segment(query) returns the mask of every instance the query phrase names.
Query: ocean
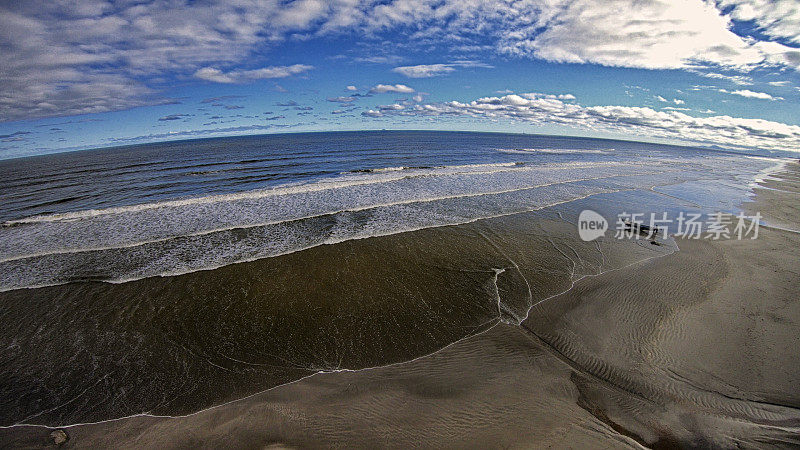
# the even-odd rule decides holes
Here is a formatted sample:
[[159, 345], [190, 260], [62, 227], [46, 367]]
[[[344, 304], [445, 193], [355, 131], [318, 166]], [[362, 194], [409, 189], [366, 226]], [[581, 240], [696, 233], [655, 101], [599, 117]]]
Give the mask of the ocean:
[[[139, 145], [0, 161], [3, 205], [0, 214], [0, 290], [53, 285], [83, 280], [118, 282], [184, 273], [293, 252], [321, 244], [460, 223], [547, 207], [603, 192], [659, 186], [670, 195], [714, 199], [714, 206], [732, 211], [758, 172], [776, 165], [771, 160], [723, 152], [620, 141], [531, 135], [443, 132], [342, 132], [225, 138]], [[703, 183], [714, 183], [715, 196], [706, 195]]]
[[405, 361], [425, 355], [500, 321], [519, 324], [534, 303], [569, 288], [580, 273], [592, 273], [674, 250], [668, 246], [623, 248], [615, 242], [580, 243], [570, 223], [573, 212], [599, 199], [631, 212], [650, 212], [653, 206], [737, 212], [755, 181], [780, 167], [781, 160], [753, 154], [612, 140], [511, 134], [413, 131], [373, 131], [252, 136], [147, 144], [0, 161], [2, 204], [0, 211], [0, 318], [5, 325], [0, 334], [0, 426], [24, 423], [58, 425], [105, 420], [139, 414], [187, 414], [321, 371], [351, 370]]

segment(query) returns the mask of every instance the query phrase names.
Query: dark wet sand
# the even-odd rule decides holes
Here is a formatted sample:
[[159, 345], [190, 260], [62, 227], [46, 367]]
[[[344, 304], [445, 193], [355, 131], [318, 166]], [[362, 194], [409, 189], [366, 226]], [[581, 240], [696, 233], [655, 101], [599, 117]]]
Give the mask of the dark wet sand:
[[[506, 306], [505, 320], [478, 334], [463, 339], [431, 355], [408, 362], [353, 372], [323, 373], [182, 418], [136, 417], [98, 424], [67, 427], [68, 447], [170, 448], [287, 446], [292, 447], [563, 447], [586, 448], [631, 447], [795, 447], [800, 445], [800, 397], [800, 234], [762, 226], [758, 240], [679, 240], [680, 252], [622, 267], [626, 258], [643, 258], [667, 250], [608, 246], [600, 252], [565, 237], [549, 243], [547, 257], [516, 250], [522, 222], [507, 221], [490, 226], [476, 225], [497, 259], [475, 265], [506, 269], [497, 278], [495, 294], [518, 302]], [[797, 165], [789, 166], [786, 185], [770, 181], [783, 191], [759, 189], [756, 201], [747, 208], [785, 219], [786, 228], [800, 229], [800, 217], [790, 214], [798, 197], [786, 197], [797, 176]], [[0, 430], [0, 442], [11, 447], [39, 447], [53, 442], [46, 427], [16, 427]], [[564, 260], [574, 263], [576, 274], [595, 274], [601, 266], [622, 268], [580, 280], [569, 292], [551, 298], [546, 294], [569, 288], [569, 274], [564, 272]], [[541, 239], [567, 232], [562, 223], [540, 217], [535, 232], [521, 234]], [[542, 300], [519, 327], [513, 318], [531, 302]], [[521, 292], [521, 278], [533, 287], [531, 297]], [[550, 269], [542, 261], [560, 257], [564, 259]], [[486, 248], [476, 248], [475, 255], [484, 255]]]
[[0, 293], [4, 328], [0, 330], [0, 380], [0, 426], [27, 424], [58, 426], [119, 418], [146, 412], [153, 415], [183, 415], [250, 395], [318, 372], [381, 366], [423, 356], [502, 321], [518, 324], [533, 303], [570, 288], [573, 274], [590, 273], [672, 250], [668, 246], [651, 248], [611, 239], [599, 244], [577, 241], [574, 227], [549, 210], [451, 226], [321, 246], [292, 254], [172, 277], [157, 277], [119, 284], [88, 281], [37, 289], [24, 289]]

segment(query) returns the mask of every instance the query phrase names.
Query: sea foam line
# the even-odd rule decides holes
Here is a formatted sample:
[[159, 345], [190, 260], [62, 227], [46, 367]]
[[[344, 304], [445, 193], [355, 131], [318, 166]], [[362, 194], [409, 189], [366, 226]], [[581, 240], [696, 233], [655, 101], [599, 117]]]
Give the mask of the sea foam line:
[[[141, 417], [160, 419], [178, 419], [191, 417], [218, 408], [246, 400], [276, 389], [298, 383], [309, 378], [335, 372], [358, 372], [409, 364], [421, 359], [433, 356], [461, 342], [482, 335], [502, 323], [499, 311], [498, 316], [474, 328], [478, 329], [492, 322], [496, 322], [488, 328], [463, 337], [444, 346], [432, 352], [409, 360], [382, 365], [358, 369], [321, 370], [288, 382], [280, 384], [246, 396], [215, 405], [184, 415], [157, 415], [146, 412], [115, 418], [96, 421], [54, 426], [39, 424], [32, 424], [18, 423], [0, 427], [0, 429], [8, 429], [22, 427], [53, 429], [103, 424]], [[524, 318], [517, 327], [525, 329], [522, 324], [529, 316], [532, 309], [544, 302], [570, 292], [583, 278], [598, 277], [606, 273], [621, 270], [654, 259], [672, 255], [680, 250], [675, 240], [673, 239], [674, 248], [672, 252], [656, 255], [632, 262], [621, 267], [605, 270], [601, 270], [596, 274], [588, 274], [571, 281], [569, 288], [538, 301], [529, 307]], [[539, 209], [547, 208], [560, 204], [580, 200], [580, 198], [554, 204], [550, 206], [545, 206]], [[599, 195], [604, 193], [594, 193], [582, 198]], [[636, 189], [623, 189], [615, 192], [627, 191]]]
[[[356, 186], [386, 183], [421, 176], [479, 175], [513, 171], [562, 170], [581, 168], [631, 166], [635, 167], [643, 165], [638, 163], [603, 162], [528, 166], [514, 162], [455, 166], [443, 166], [447, 170], [431, 169], [420, 169], [412, 174], [395, 175], [391, 172], [349, 176], [327, 180], [321, 180], [310, 183], [284, 185], [271, 188], [235, 193], [221, 194], [123, 206], [34, 216], [3, 222], [3, 226], [10, 226], [35, 223], [78, 220], [100, 216], [142, 211], [154, 209], [265, 198], [266, 197], [317, 192]], [[493, 168], [497, 170], [459, 172], [452, 169], [477, 168]]]
[[[198, 272], [212, 270], [234, 264], [245, 263], [267, 258], [272, 258], [294, 253], [321, 246], [335, 244], [347, 241], [380, 237], [421, 230], [468, 224], [478, 221], [531, 212], [584, 199], [596, 195], [637, 190], [637, 187], [613, 190], [604, 190], [565, 200], [517, 211], [474, 218], [459, 222], [437, 224], [393, 230], [388, 232], [371, 234], [366, 236], [359, 236], [345, 237], [338, 239], [327, 239], [321, 242], [295, 248], [282, 252], [278, 252], [269, 256], [256, 256], [219, 264], [213, 264], [201, 267], [182, 270], [176, 270], [143, 276], [111, 279], [101, 281], [112, 284], [121, 284], [155, 276], [164, 277], [169, 277]], [[0, 287], [0, 293], [20, 289], [33, 289], [68, 284], [66, 282], [46, 283], [34, 285], [13, 287]]]
[[[144, 412], [116, 418], [106, 419], [98, 421], [52, 426], [41, 424], [34, 424], [18, 423], [10, 425], [0, 426], [0, 429], [8, 429], [25, 427], [55, 429], [104, 424], [135, 418], [174, 419], [180, 419], [190, 417], [225, 406], [244, 401], [270, 391], [297, 383], [312, 377], [333, 373], [345, 372], [356, 373], [409, 364], [419, 360], [431, 357], [461, 342], [484, 334], [501, 324], [517, 327], [523, 329], [522, 324], [528, 317], [534, 307], [546, 301], [571, 291], [583, 278], [600, 276], [606, 273], [624, 269], [633, 265], [657, 258], [671, 255], [679, 250], [675, 242], [675, 251], [649, 257], [632, 262], [622, 267], [610, 269], [594, 274], [585, 275], [576, 280], [572, 280], [570, 287], [537, 302], [528, 307], [525, 317], [517, 324], [510, 324], [502, 321], [498, 304], [498, 316], [474, 327], [475, 330], [494, 322], [491, 326], [453, 341], [432, 352], [407, 360], [381, 365], [355, 369], [341, 368], [333, 370], [321, 370], [288, 382], [276, 385], [243, 397], [207, 407], [194, 412], [182, 415], [160, 415]], [[539, 209], [547, 208], [561, 204], [583, 199], [579, 198], [546, 206]], [[496, 269], [492, 269], [496, 278], [499, 274]], [[582, 198], [598, 195], [602, 193], [588, 195]], [[626, 189], [614, 192], [628, 191]], [[520, 274], [525, 279], [524, 275]]]
[[756, 174], [752, 182], [747, 186], [753, 187], [767, 180], [772, 178], [774, 174], [783, 170], [791, 160], [785, 159], [780, 160], [776, 161], [772, 158], [766, 158], [760, 157], [748, 156], [748, 158], [760, 160], [775, 161], [775, 164], [771, 166], [761, 170]]
[[544, 154], [610, 154], [616, 150], [612, 148], [600, 149], [570, 149], [548, 148], [515, 148], [513, 149], [495, 149], [499, 152], [513, 154], [535, 154], [539, 153]]
[[220, 227], [184, 234], [168, 236], [163, 238], [134, 242], [119, 245], [66, 249], [19, 255], [0, 259], [0, 263], [11, 262], [21, 260], [61, 254], [68, 254], [131, 248], [189, 237], [197, 237], [216, 233], [241, 229], [248, 229], [305, 220], [350, 212], [357, 212], [386, 207], [407, 205], [421, 203], [430, 203], [440, 201], [511, 193], [564, 184], [643, 175], [659, 175], [676, 171], [662, 171], [658, 172], [645, 172], [621, 175], [609, 175], [594, 177], [570, 179], [519, 188], [464, 194], [459, 194], [426, 198], [401, 200], [393, 202], [378, 203], [371, 205], [327, 211], [293, 218], [224, 227]]

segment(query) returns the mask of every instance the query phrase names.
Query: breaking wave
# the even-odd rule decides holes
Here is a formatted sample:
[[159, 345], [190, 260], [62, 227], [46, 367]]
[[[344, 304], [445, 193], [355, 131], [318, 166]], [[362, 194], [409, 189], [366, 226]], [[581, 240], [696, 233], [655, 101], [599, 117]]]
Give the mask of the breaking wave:
[[87, 279], [120, 282], [155, 276], [166, 276], [219, 267], [224, 265], [284, 254], [323, 244], [455, 224], [538, 209], [602, 193], [670, 185], [708, 179], [711, 168], [718, 176], [751, 178], [765, 168], [743, 158], [719, 157], [715, 158], [661, 158], [551, 163], [512, 162], [426, 167], [390, 167], [351, 172], [312, 182], [288, 184], [273, 188], [35, 216], [5, 221], [0, 232], [0, 291], [58, 284]]

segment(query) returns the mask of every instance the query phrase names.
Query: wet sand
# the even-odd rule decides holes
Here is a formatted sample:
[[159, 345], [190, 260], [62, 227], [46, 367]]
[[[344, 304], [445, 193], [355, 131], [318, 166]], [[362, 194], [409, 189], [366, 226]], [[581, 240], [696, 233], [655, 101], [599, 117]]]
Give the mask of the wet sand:
[[[173, 448], [238, 446], [247, 447], [567, 447], [590, 448], [627, 447], [792, 447], [800, 445], [800, 302], [799, 234], [762, 226], [758, 240], [677, 240], [681, 251], [671, 254], [667, 246], [625, 245], [606, 240], [596, 248], [567, 234], [575, 229], [551, 216], [472, 224], [471, 247], [458, 248], [460, 274], [469, 260], [486, 295], [474, 304], [495, 306], [481, 306], [460, 340], [428, 356], [372, 369], [316, 374], [245, 398], [183, 417], [137, 417], [65, 428], [69, 447]], [[781, 182], [769, 181], [771, 189], [760, 189], [748, 210], [783, 219], [782, 228], [799, 229], [798, 216], [791, 213], [798, 198], [790, 196], [798, 171], [794, 164]], [[51, 428], [29, 426], [0, 429], [3, 446], [38, 447], [52, 443]], [[427, 231], [441, 246], [431, 249], [430, 255], [441, 255], [441, 267], [454, 260], [454, 241], [442, 241], [439, 233]], [[403, 234], [397, 242], [418, 243], [421, 235]], [[527, 247], [538, 241], [537, 252], [521, 251], [521, 238]], [[459, 305], [444, 305], [439, 317], [444, 317]], [[434, 283], [422, 290], [440, 297]], [[385, 238], [354, 245], [386, 244]], [[520, 326], [528, 305], [534, 305]], [[412, 315], [400, 323], [415, 323]], [[644, 260], [626, 266], [626, 260]]]
[[575, 227], [550, 210], [381, 237], [347, 241], [281, 256], [172, 277], [155, 277], [121, 284], [87, 281], [36, 289], [23, 289], [0, 293], [4, 329], [0, 330], [0, 345], [8, 350], [0, 356], [0, 426], [23, 424], [58, 426], [120, 418], [145, 412], [154, 415], [183, 415], [247, 396], [321, 371], [354, 370], [412, 360], [501, 322], [519, 324], [533, 303], [570, 288], [573, 276], [672, 251], [667, 246], [650, 248], [612, 239], [597, 245], [576, 240]]

